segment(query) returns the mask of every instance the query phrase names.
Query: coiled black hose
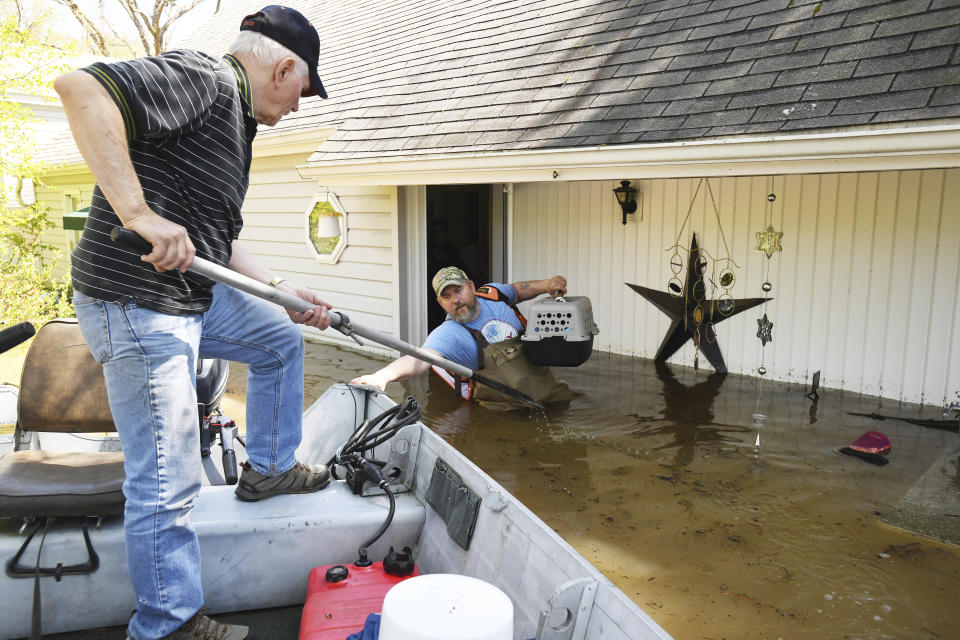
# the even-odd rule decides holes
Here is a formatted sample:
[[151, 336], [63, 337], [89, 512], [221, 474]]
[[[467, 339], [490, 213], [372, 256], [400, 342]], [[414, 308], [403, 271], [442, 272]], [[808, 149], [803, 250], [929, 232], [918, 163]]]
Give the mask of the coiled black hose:
[[389, 510], [385, 521], [371, 538], [360, 545], [356, 566], [370, 566], [371, 562], [367, 556], [367, 551], [386, 531], [391, 523], [395, 513], [396, 499], [389, 487], [389, 482], [383, 477], [382, 466], [386, 463], [365, 457], [366, 453], [390, 439], [402, 428], [419, 420], [421, 411], [415, 398], [408, 396], [402, 404], [391, 407], [372, 419], [363, 422], [334, 456], [328, 461], [327, 466], [333, 469], [335, 465], [352, 468], [355, 473], [359, 472], [365, 479], [375, 483], [386, 495], [389, 501]]
[[361, 423], [337, 453], [327, 463], [328, 467], [338, 464], [344, 464], [351, 456], [356, 455], [363, 457], [370, 450], [392, 438], [399, 430], [408, 425], [415, 423], [421, 416], [421, 411], [415, 398], [408, 396], [403, 403], [389, 408], [375, 417]]

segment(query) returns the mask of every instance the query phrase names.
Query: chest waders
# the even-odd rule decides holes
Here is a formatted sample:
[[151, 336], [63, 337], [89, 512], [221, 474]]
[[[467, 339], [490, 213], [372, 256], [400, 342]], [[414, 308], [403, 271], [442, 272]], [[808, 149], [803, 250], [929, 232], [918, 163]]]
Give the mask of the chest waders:
[[[478, 371], [483, 371], [484, 376], [508, 385], [528, 395], [537, 401], [545, 404], [569, 399], [571, 395], [568, 385], [556, 379], [549, 367], [533, 365], [525, 355], [525, 345], [518, 336], [490, 344], [479, 330], [463, 326], [477, 343]], [[433, 365], [434, 370], [464, 399], [477, 401], [481, 406], [504, 410], [527, 407], [506, 394]], [[494, 287], [481, 287], [476, 290], [477, 297], [507, 303], [508, 297]], [[520, 321], [522, 327], [526, 328], [526, 320], [514, 305], [510, 305]]]

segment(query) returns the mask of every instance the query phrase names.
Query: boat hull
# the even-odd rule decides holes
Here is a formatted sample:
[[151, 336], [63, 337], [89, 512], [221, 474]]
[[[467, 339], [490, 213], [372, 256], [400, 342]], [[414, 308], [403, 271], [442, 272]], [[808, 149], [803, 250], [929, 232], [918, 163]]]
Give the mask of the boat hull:
[[[396, 480], [410, 491], [397, 494], [395, 516], [386, 534], [369, 549], [369, 558], [381, 561], [390, 548], [413, 547], [416, 561], [422, 573], [457, 573], [485, 580], [499, 587], [514, 603], [514, 638], [546, 640], [617, 640], [666, 639], [670, 636], [583, 557], [493, 479], [421, 423], [405, 427], [395, 439], [376, 451], [378, 458], [410, 462]], [[208, 470], [208, 481], [195, 502], [191, 518], [199, 536], [202, 558], [201, 574], [206, 602], [212, 613], [258, 609], [304, 603], [310, 568], [321, 565], [350, 563], [357, 559], [358, 546], [379, 528], [390, 507], [385, 495], [365, 497], [353, 495], [342, 481], [314, 494], [280, 496], [258, 503], [242, 502]], [[125, 624], [136, 604], [128, 579], [121, 518], [105, 519], [99, 529], [91, 529], [91, 540], [101, 559], [99, 569], [90, 575], [41, 578], [44, 634]], [[297, 455], [304, 462], [325, 462], [361, 421], [394, 405], [387, 396], [342, 384], [332, 386], [304, 415], [304, 439]], [[442, 516], [430, 507], [427, 497], [438, 457], [481, 499], [468, 549], [454, 541]], [[6, 612], [0, 619], [0, 640], [29, 635], [34, 580], [0, 577], [0, 599]], [[85, 558], [81, 536], [75, 522], [56, 522], [43, 545], [43, 565], [81, 562]], [[17, 522], [0, 519], [0, 558], [11, 558], [25, 537], [16, 531]], [[23, 562], [36, 562], [36, 539]]]

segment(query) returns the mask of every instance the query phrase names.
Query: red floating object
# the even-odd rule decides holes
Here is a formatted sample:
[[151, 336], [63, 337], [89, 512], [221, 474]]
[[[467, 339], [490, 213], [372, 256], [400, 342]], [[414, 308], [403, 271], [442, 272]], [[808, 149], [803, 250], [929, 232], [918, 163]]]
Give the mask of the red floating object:
[[887, 454], [891, 449], [891, 444], [889, 439], [882, 433], [875, 431], [868, 431], [862, 435], [853, 443], [849, 447], [854, 450], [865, 453], [878, 454]]
[[420, 575], [419, 569], [415, 567], [410, 575], [399, 577], [386, 573], [382, 562], [375, 562], [369, 567], [359, 567], [353, 564], [323, 566], [312, 569], [308, 577], [307, 596], [302, 613], [299, 640], [344, 640], [348, 635], [359, 632], [369, 614], [381, 612], [385, 595], [390, 588], [407, 578]]

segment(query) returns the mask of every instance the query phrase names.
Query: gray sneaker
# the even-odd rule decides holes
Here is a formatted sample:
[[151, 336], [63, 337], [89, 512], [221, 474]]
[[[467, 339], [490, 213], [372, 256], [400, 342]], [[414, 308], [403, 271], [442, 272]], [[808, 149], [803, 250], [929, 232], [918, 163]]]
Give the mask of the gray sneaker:
[[286, 472], [275, 476], [266, 476], [256, 471], [245, 461], [241, 465], [243, 469], [235, 493], [238, 498], [245, 501], [257, 501], [281, 494], [300, 494], [318, 491], [328, 485], [331, 479], [330, 473], [326, 466], [321, 464], [309, 466], [299, 462]]
[[198, 612], [178, 629], [171, 634], [164, 636], [163, 640], [257, 640], [257, 634], [246, 626], [236, 625], [231, 625], [220, 623]]

